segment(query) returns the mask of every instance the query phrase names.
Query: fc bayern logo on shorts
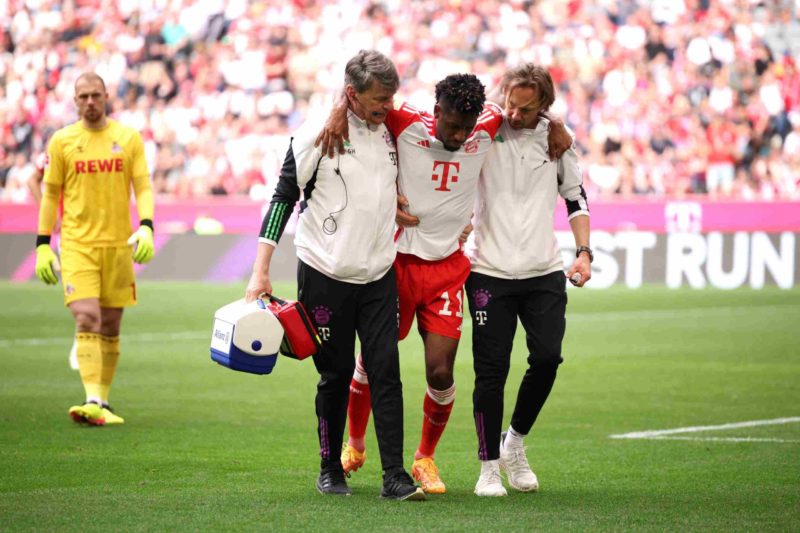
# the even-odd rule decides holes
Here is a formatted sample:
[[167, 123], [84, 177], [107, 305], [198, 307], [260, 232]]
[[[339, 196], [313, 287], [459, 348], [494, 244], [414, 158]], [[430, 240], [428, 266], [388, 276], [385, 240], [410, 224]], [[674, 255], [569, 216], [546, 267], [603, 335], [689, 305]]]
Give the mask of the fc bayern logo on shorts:
[[489, 302], [491, 298], [491, 294], [488, 290], [484, 289], [476, 289], [472, 294], [475, 305], [477, 309], [482, 309], [488, 306]]
[[312, 313], [314, 320], [318, 326], [324, 326], [328, 324], [331, 319], [332, 311], [324, 305], [320, 305], [313, 308]]

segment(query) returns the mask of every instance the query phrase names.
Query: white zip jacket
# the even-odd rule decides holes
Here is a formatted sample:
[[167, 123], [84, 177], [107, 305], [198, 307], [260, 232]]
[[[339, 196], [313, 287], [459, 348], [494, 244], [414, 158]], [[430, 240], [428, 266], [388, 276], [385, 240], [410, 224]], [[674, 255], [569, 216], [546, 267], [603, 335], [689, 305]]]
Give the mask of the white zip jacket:
[[384, 125], [372, 126], [348, 111], [350, 142], [345, 144], [346, 153], [330, 159], [314, 146], [314, 141], [322, 127], [322, 121], [309, 121], [296, 132], [282, 168], [279, 182], [262, 226], [260, 241], [276, 245], [302, 189], [304, 197], [294, 240], [298, 258], [316, 270], [339, 281], [362, 284], [378, 280], [391, 268], [396, 255], [394, 237], [396, 200], [397, 154], [395, 141]]
[[590, 215], [582, 182], [582, 175], [573, 145], [558, 161], [550, 162], [547, 153], [548, 119], [541, 118], [534, 129], [515, 130], [504, 120], [481, 170], [474, 220], [474, 232], [467, 246], [467, 254], [472, 263], [472, 271], [503, 279], [524, 279], [545, 275], [564, 268], [554, 229], [554, 212], [559, 194], [566, 202], [569, 218]]

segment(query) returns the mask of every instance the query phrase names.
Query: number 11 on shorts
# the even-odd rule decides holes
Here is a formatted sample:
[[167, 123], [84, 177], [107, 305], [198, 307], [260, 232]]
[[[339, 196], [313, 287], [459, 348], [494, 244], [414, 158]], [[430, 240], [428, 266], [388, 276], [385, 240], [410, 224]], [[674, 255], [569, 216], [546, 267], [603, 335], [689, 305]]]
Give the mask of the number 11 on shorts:
[[[442, 293], [441, 297], [444, 301], [443, 308], [439, 312], [440, 315], [447, 316], [453, 316], [450, 306], [451, 300], [449, 295], [446, 291]], [[462, 291], [460, 291], [456, 294], [458, 301], [458, 308], [455, 313], [456, 317], [463, 318], [463, 312], [462, 314], [463, 304], [463, 300]]]

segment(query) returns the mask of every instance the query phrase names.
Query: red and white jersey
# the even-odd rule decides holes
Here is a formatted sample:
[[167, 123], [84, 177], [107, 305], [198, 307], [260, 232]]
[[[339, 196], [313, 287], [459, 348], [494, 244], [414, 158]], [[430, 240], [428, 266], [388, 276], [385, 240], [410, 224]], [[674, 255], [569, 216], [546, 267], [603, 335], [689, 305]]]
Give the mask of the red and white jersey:
[[397, 141], [399, 163], [398, 192], [409, 200], [408, 212], [421, 219], [419, 225], [402, 229], [398, 239], [398, 252], [411, 254], [426, 260], [440, 260], [450, 255], [459, 248], [458, 238], [471, 219], [481, 167], [503, 119], [502, 110], [494, 104], [486, 104], [470, 136], [457, 152], [448, 151], [436, 137], [435, 120], [432, 115], [417, 110], [404, 103], [400, 108], [392, 111], [387, 116], [386, 125]]

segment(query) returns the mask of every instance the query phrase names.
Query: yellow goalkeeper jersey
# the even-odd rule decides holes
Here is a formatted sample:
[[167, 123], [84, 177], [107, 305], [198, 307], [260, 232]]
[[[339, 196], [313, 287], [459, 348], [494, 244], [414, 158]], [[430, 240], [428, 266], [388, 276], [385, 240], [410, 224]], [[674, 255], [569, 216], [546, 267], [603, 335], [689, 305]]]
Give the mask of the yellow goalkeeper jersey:
[[[62, 241], [99, 247], [110, 246], [124, 246], [132, 231], [130, 207], [132, 184], [138, 198], [141, 191], [150, 192], [150, 183], [141, 136], [135, 129], [123, 125], [112, 119], [107, 119], [107, 126], [101, 130], [91, 130], [84, 127], [80, 121], [58, 130], [50, 141], [44, 178], [45, 184], [60, 186], [63, 193]], [[144, 213], [140, 210], [142, 218], [152, 218], [152, 213]]]

